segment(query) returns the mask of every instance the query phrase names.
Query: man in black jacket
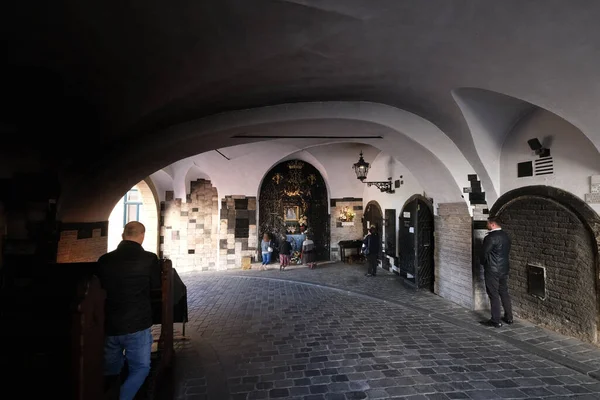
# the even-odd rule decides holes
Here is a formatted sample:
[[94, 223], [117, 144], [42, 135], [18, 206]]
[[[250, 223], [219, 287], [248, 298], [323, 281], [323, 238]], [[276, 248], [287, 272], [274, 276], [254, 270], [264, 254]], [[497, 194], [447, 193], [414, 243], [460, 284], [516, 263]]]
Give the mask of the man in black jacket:
[[508, 324], [513, 324], [513, 318], [511, 300], [508, 292], [509, 262], [509, 256], [511, 245], [511, 241], [508, 235], [502, 230], [499, 220], [495, 217], [489, 217], [487, 224], [488, 232], [483, 242], [483, 247], [480, 261], [484, 268], [486, 290], [490, 299], [491, 309], [491, 319], [484, 324], [498, 328], [502, 326], [501, 318], [501, 303], [504, 310], [504, 317], [502, 320]]
[[104, 375], [108, 377], [119, 375], [126, 359], [128, 366], [128, 375], [120, 389], [120, 400], [132, 400], [145, 380], [150, 370], [151, 351], [153, 340], [151, 332], [152, 314], [150, 293], [151, 289], [160, 288], [160, 268], [157, 254], [145, 251], [142, 246], [145, 234], [145, 226], [139, 222], [133, 221], [126, 224], [122, 236], [122, 240], [117, 249], [102, 256], [98, 261], [98, 276], [102, 285], [106, 292], [105, 315]]

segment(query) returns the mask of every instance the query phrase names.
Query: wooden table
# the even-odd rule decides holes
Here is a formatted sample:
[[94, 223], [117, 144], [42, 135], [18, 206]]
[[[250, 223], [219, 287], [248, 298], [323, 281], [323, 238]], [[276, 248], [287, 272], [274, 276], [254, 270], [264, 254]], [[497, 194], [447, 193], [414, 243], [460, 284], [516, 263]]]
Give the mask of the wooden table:
[[345, 240], [347, 241], [342, 241], [338, 242], [338, 244], [340, 251], [341, 262], [346, 262], [346, 250], [350, 249], [354, 249], [356, 250], [356, 254], [360, 254], [360, 250], [363, 244], [362, 240]]

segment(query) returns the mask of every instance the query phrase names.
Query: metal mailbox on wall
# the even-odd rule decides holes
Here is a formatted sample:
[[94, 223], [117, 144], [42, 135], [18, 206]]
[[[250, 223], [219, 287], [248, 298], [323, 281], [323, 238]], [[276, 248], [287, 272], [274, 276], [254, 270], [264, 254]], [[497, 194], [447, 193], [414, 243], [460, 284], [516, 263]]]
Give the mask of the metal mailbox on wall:
[[527, 264], [527, 271], [528, 293], [543, 300], [544, 300], [546, 296], [545, 289], [545, 268], [541, 266], [531, 264]]

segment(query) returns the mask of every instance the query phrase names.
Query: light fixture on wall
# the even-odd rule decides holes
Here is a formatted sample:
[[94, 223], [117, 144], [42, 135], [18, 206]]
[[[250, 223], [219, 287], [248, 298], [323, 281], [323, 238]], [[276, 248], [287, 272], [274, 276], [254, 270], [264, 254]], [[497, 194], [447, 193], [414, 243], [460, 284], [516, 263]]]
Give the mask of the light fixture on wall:
[[541, 143], [538, 138], [534, 138], [529, 140], [528, 139], [528, 144], [531, 150], [533, 150], [537, 156], [538, 155], [541, 158], [550, 156], [550, 149], [544, 147]]
[[356, 174], [357, 178], [362, 182], [367, 184], [367, 186], [375, 186], [380, 189], [381, 192], [390, 193], [390, 194], [395, 192], [392, 185], [392, 177], [388, 178], [388, 181], [366, 182], [365, 180], [367, 177], [368, 171], [370, 167], [370, 164], [364, 160], [362, 151], [361, 150], [358, 162], [353, 164], [353, 168]]

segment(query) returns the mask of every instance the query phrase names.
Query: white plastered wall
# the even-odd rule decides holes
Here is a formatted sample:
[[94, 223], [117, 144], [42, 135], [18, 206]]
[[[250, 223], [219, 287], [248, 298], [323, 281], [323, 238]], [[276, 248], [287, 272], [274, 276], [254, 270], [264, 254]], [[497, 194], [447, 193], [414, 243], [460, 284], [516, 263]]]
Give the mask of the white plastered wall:
[[[585, 201], [585, 194], [590, 192], [590, 176], [600, 174], [600, 154], [587, 137], [577, 128], [554, 114], [542, 109], [538, 109], [520, 122], [509, 134], [502, 148], [501, 159], [501, 172], [500, 186], [502, 194], [520, 187], [534, 185], [546, 185], [556, 187], [570, 192]], [[532, 161], [538, 158], [531, 150], [526, 140], [537, 138], [546, 146], [550, 148], [554, 164], [554, 173], [550, 175], [517, 178], [517, 163], [527, 161]], [[600, 212], [600, 204], [589, 204], [596, 212]]]

